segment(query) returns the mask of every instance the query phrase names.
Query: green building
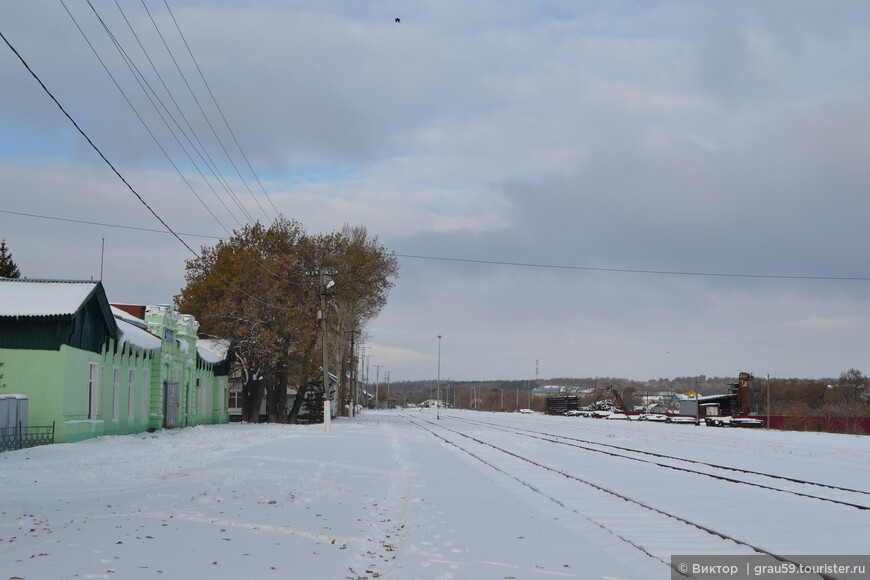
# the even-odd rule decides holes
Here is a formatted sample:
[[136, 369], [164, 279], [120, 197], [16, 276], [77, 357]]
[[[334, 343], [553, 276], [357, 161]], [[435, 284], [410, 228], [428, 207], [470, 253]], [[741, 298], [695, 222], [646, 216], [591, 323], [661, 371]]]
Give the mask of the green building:
[[222, 341], [202, 341], [198, 339], [199, 324], [193, 316], [178, 313], [166, 304], [145, 307], [145, 322], [150, 333], [163, 339], [159, 356], [153, 360], [153, 373], [161, 378], [157, 388], [153, 390], [151, 406], [153, 411], [151, 426], [155, 428], [164, 427], [168, 428], [228, 422], [228, 365], [224, 359], [226, 355], [226, 344]]
[[220, 356], [197, 347], [197, 323], [192, 317], [181, 315], [166, 307], [154, 307], [147, 322], [110, 305], [100, 281], [55, 281], [0, 278], [0, 395], [20, 394], [29, 398], [27, 424], [34, 426], [55, 424], [55, 442], [71, 442], [102, 435], [134, 433], [154, 429], [227, 421], [226, 400], [226, 364]]

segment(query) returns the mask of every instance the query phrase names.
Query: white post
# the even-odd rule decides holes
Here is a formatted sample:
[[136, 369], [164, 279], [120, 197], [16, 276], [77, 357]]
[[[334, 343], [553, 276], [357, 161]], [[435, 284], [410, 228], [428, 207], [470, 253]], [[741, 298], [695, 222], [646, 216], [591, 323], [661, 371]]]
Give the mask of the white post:
[[326, 284], [324, 274], [321, 271], [321, 303], [320, 318], [322, 333], [322, 364], [324, 411], [324, 432], [328, 433], [331, 432], [331, 407], [329, 395], [329, 381], [327, 347], [327, 331], [326, 308], [326, 294], [332, 284]]
[[441, 335], [437, 335], [438, 341], [438, 355], [437, 378], [437, 389], [436, 418], [440, 420], [441, 394], [440, 369], [441, 355]]
[[324, 432], [329, 433], [331, 432], [331, 400], [328, 398], [324, 398]]

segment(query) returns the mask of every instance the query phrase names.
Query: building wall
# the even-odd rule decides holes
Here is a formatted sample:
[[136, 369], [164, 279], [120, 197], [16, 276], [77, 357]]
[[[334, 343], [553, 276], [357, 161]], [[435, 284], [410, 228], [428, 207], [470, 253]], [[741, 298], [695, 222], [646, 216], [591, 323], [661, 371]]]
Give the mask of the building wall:
[[0, 349], [0, 359], [4, 364], [0, 371], [3, 376], [1, 393], [6, 394], [23, 394], [29, 398], [29, 414], [28, 421], [30, 425], [49, 425], [63, 417], [65, 361], [65, 357], [62, 351], [52, 351], [17, 349]]
[[[0, 349], [0, 358], [4, 363], [3, 372], [4, 394], [21, 393], [29, 398], [29, 423], [32, 427], [55, 424], [55, 442], [73, 442], [101, 435], [134, 433], [146, 430], [149, 425], [149, 411], [145, 405], [150, 387], [151, 353], [124, 345], [119, 352], [115, 352], [114, 340], [109, 340], [110, 349], [100, 354], [63, 345], [59, 351], [37, 350]], [[89, 376], [91, 363], [95, 363], [97, 372], [95, 415], [90, 417]], [[119, 381], [117, 392], [115, 388], [116, 370]], [[130, 386], [131, 371], [133, 379], [132, 390]]]
[[[0, 394], [21, 394], [28, 397], [28, 423], [32, 426], [55, 425], [55, 442], [72, 442], [103, 435], [136, 433], [164, 427], [164, 381], [175, 381], [180, 383], [180, 427], [228, 422], [227, 403], [227, 376], [215, 376], [215, 364], [206, 362], [196, 355], [198, 324], [193, 317], [179, 314], [168, 307], [151, 307], [148, 316], [148, 329], [163, 340], [159, 349], [150, 350], [127, 342], [117, 345], [115, 339], [106, 339], [101, 353], [61, 344], [59, 349], [0, 348], [0, 375]], [[90, 399], [90, 370], [93, 363], [95, 370], [94, 401]]]
[[145, 318], [150, 332], [164, 339], [160, 354], [153, 363], [151, 428], [162, 428], [165, 420], [164, 412], [165, 382], [179, 382], [179, 427], [207, 424], [226, 423], [229, 419], [227, 409], [227, 377], [214, 375], [214, 364], [205, 363], [197, 358], [198, 323], [193, 316], [180, 314], [167, 305], [149, 306]]

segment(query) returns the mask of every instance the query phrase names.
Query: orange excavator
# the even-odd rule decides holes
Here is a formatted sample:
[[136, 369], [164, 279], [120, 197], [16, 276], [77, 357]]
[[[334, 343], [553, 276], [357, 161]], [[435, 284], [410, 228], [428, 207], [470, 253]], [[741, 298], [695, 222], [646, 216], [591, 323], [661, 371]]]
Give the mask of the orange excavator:
[[619, 391], [615, 387], [611, 385], [606, 387], [600, 392], [596, 398], [594, 403], [597, 403], [602, 400], [607, 393], [611, 391], [613, 392], [614, 398], [619, 407], [624, 411], [628, 411], [629, 410], [622, 398]]

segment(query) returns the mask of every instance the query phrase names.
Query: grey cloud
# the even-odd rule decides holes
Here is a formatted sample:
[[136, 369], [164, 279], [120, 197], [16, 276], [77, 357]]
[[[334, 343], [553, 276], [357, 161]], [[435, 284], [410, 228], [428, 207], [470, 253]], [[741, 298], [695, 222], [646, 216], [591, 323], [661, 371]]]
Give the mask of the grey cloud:
[[[233, 128], [280, 210], [313, 229], [335, 229], [346, 223], [365, 223], [387, 246], [405, 254], [604, 268], [797, 275], [864, 275], [868, 176], [866, 163], [868, 12], [863, 3], [791, 2], [544, 3], [506, 2], [260, 2], [256, 3], [183, 1], [171, 5]], [[386, 310], [372, 327], [373, 341], [403, 355], [395, 379], [432, 376], [423, 362], [435, 352], [434, 335], [445, 334], [445, 372], [456, 378], [526, 377], [540, 358], [544, 374], [623, 374], [637, 377], [732, 373], [742, 365], [792, 375], [833, 374], [859, 366], [867, 284], [673, 276], [516, 267], [402, 258], [400, 278]], [[197, 202], [150, 141], [57, 3], [46, 2], [4, 4], [0, 12], [14, 39], [62, 101], [158, 211], [176, 227], [221, 235]], [[6, 52], [0, 59], [1, 113], [10, 128], [0, 151], [9, 152], [0, 167], [4, 194], [18, 210], [145, 225], [151, 218], [98, 161]], [[161, 236], [68, 226], [49, 229], [0, 215], [0, 226], [18, 260], [46, 277], [85, 277], [96, 268], [99, 237], [107, 237], [110, 290], [133, 299], [166, 301], [182, 285], [184, 250]], [[169, 139], [172, 156], [230, 227], [233, 223]], [[194, 113], [190, 118], [214, 152], [208, 130]], [[64, 157], [38, 167], [30, 155]], [[153, 2], [160, 24], [169, 26], [168, 15]], [[157, 65], [178, 83], [165, 57]], [[149, 111], [148, 124], [165, 136]], [[29, 147], [14, 155], [25, 135]]]

